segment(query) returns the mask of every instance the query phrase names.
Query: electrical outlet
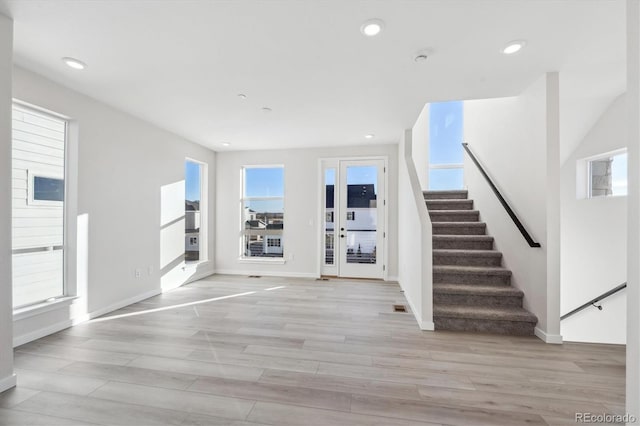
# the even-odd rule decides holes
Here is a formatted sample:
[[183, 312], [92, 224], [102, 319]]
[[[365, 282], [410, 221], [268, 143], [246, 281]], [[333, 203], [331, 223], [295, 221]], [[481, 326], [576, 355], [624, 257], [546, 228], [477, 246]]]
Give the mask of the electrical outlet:
[[136, 268], [134, 272], [135, 278], [140, 278], [141, 276], [141, 269], [137, 268]]

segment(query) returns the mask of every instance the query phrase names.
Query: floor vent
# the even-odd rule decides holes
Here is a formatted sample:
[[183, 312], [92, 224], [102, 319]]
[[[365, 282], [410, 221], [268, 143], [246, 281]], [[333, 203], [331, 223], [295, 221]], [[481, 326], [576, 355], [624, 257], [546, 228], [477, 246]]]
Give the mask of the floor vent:
[[329, 281], [329, 278], [321, 277], [322, 278], [317, 278], [316, 281]]
[[247, 277], [252, 278], [261, 278], [261, 276], [257, 275], [250, 275]]
[[394, 312], [407, 312], [406, 306], [404, 305], [393, 305], [393, 308]]

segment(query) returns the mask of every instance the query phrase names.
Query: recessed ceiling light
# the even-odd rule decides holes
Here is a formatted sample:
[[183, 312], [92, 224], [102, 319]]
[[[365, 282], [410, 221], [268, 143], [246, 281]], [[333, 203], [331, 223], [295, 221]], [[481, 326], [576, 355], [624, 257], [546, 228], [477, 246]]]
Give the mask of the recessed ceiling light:
[[81, 61], [74, 58], [69, 57], [65, 57], [61, 59], [66, 65], [72, 68], [77, 70], [81, 70], [86, 69], [87, 65]]
[[428, 58], [429, 57], [425, 54], [419, 54], [414, 57], [414, 61], [418, 63], [425, 62]]
[[226, 142], [222, 142], [221, 145], [225, 147], [231, 146], [230, 145], [230, 143]]
[[365, 137], [367, 139], [372, 139], [376, 136], [372, 133], [368, 134], [366, 134]]
[[272, 111], [272, 109], [268, 107], [265, 107], [261, 108], [262, 111], [266, 113], [267, 113]]
[[378, 19], [372, 19], [365, 21], [362, 25], [360, 29], [363, 34], [368, 37], [373, 37], [379, 34], [384, 28], [384, 24], [382, 20]]
[[243, 100], [247, 98], [248, 97], [244, 94], [241, 93], [237, 95], [240, 99], [244, 99]]
[[512, 41], [507, 44], [502, 50], [502, 53], [508, 55], [513, 54], [521, 50], [526, 44], [526, 42], [522, 40], [515, 40], [517, 41]]

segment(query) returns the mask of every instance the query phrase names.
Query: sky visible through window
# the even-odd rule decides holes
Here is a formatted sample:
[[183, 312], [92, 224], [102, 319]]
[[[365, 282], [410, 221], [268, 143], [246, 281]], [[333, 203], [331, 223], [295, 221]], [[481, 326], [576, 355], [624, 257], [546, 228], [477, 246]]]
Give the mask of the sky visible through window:
[[185, 164], [185, 181], [186, 199], [190, 201], [200, 201], [201, 196], [200, 191], [201, 186], [200, 185], [201, 174], [200, 169], [201, 166], [197, 163], [187, 161]]
[[[432, 103], [430, 107], [429, 152], [429, 165], [454, 164], [463, 164], [463, 149], [461, 145], [463, 141], [463, 101]], [[429, 187], [434, 190], [457, 189], [463, 189], [463, 168], [454, 168], [452, 169], [429, 169]]]

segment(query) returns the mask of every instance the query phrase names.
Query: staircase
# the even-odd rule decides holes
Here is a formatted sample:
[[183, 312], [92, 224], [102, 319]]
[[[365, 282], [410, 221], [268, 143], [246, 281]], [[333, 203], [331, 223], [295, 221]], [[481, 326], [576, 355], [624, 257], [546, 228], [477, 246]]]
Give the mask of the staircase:
[[473, 200], [467, 199], [467, 191], [425, 191], [424, 196], [433, 227], [433, 296], [434, 321], [436, 330], [454, 330], [516, 335], [532, 335], [538, 319], [522, 307], [524, 293], [511, 286], [511, 271], [502, 267], [502, 253], [493, 250], [493, 237], [486, 235], [486, 224], [479, 221], [479, 212], [473, 209]]

